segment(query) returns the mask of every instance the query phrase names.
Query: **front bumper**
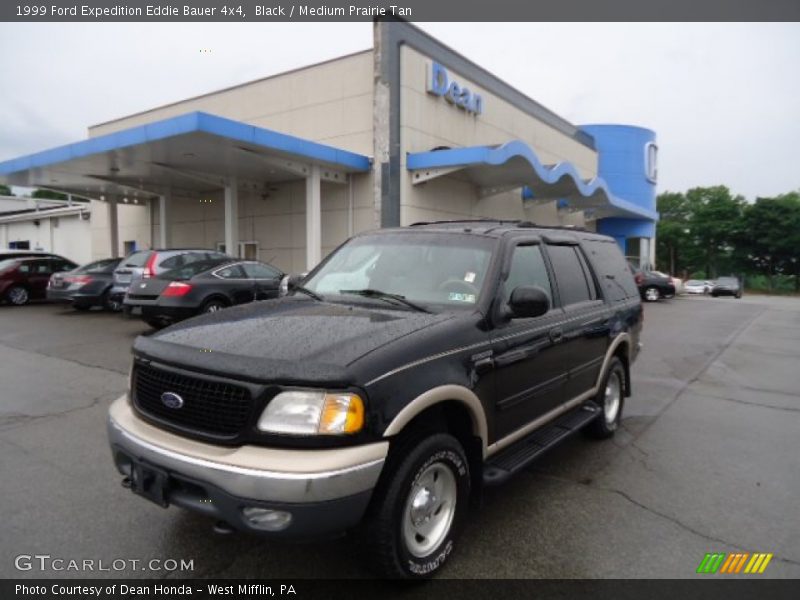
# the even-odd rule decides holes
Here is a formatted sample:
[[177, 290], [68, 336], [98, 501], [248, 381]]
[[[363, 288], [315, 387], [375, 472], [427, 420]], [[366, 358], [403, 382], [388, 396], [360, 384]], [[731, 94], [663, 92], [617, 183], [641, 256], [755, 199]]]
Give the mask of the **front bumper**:
[[[282, 449], [250, 446], [229, 448], [199, 442], [161, 430], [139, 419], [124, 396], [112, 404], [109, 414], [108, 434], [116, 466], [123, 475], [130, 476], [134, 466], [149, 465], [167, 476], [163, 505], [173, 504], [221, 519], [238, 529], [277, 537], [310, 538], [334, 534], [351, 528], [361, 520], [382, 469], [388, 449], [387, 441], [356, 447], [317, 450]], [[289, 512], [293, 517], [287, 527], [279, 531], [265, 531], [250, 524], [241, 511], [246, 506]]]

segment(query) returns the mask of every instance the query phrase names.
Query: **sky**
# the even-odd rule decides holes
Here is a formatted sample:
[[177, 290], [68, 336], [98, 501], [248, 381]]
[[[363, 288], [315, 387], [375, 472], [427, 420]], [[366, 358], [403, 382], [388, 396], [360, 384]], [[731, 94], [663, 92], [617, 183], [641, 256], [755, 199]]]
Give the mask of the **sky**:
[[[696, 186], [725, 185], [750, 200], [800, 189], [800, 24], [737, 24], [423, 23], [418, 26], [576, 125], [584, 123], [625, 123], [656, 130], [659, 148], [659, 191], [683, 191]], [[0, 161], [83, 139], [89, 125], [371, 47], [372, 23], [135, 23], [1, 24], [0, 32]]]

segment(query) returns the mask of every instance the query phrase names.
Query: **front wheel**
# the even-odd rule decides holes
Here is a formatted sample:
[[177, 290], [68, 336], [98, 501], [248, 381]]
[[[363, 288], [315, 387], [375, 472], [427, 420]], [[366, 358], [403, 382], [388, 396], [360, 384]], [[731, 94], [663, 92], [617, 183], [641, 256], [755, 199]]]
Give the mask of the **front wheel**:
[[652, 286], [645, 288], [644, 295], [644, 299], [649, 302], [654, 302], [660, 299], [661, 294], [658, 288]]
[[601, 406], [601, 414], [587, 426], [585, 430], [588, 436], [598, 439], [605, 439], [614, 435], [620, 423], [624, 401], [625, 385], [626, 380], [624, 364], [615, 356], [611, 362], [606, 376], [595, 401]]
[[17, 306], [21, 306], [27, 304], [31, 298], [28, 291], [24, 286], [14, 286], [7, 291], [6, 298], [10, 304]]
[[429, 577], [440, 571], [450, 556], [467, 513], [470, 488], [469, 465], [461, 444], [451, 435], [438, 433], [422, 439], [408, 439], [391, 453], [384, 476], [376, 491], [366, 517], [359, 530], [360, 546], [372, 568], [383, 576], [391, 578], [420, 579]]

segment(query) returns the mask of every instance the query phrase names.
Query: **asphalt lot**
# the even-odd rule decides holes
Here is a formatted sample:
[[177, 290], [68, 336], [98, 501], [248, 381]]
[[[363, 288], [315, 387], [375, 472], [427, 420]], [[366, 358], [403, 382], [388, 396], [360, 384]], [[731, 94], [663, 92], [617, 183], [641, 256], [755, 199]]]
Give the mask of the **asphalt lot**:
[[[521, 577], [578, 578], [610, 577], [691, 578], [706, 552], [771, 552], [776, 554], [763, 577], [800, 577], [800, 300], [750, 296], [743, 299], [679, 298], [645, 307], [644, 349], [633, 370], [634, 396], [626, 403], [623, 426], [613, 442], [593, 442], [580, 437], [572, 438], [507, 485], [489, 492], [483, 510], [475, 511], [444, 576], [464, 578]], [[142, 323], [103, 313], [79, 314], [61, 306], [37, 305], [19, 308], [0, 306], [0, 472], [3, 476], [0, 506], [6, 521], [0, 540], [0, 577], [189, 576], [289, 578], [366, 576], [346, 539], [313, 545], [279, 544], [244, 535], [220, 536], [212, 533], [210, 520], [176, 509], [162, 510], [133, 496], [121, 487], [104, 438], [107, 405], [124, 391], [130, 357], [128, 348], [136, 335], [148, 330]], [[16, 571], [13, 558], [21, 554], [44, 554], [67, 559], [186, 559], [195, 561], [193, 572], [112, 572]]]

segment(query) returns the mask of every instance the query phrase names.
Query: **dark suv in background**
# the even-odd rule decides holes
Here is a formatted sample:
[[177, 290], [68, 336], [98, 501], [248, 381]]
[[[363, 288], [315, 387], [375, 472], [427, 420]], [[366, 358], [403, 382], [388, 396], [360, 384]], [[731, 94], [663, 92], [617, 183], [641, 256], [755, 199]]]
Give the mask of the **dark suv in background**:
[[501, 484], [560, 441], [581, 430], [598, 439], [613, 436], [620, 423], [625, 398], [631, 394], [630, 369], [640, 350], [642, 304], [630, 270], [614, 239], [585, 231], [540, 227], [524, 222], [467, 221], [422, 224], [361, 234], [345, 242], [302, 280], [291, 285], [292, 295], [200, 316], [135, 341], [130, 391], [111, 405], [108, 429], [114, 460], [127, 488], [160, 506], [176, 505], [219, 519], [217, 527], [285, 538], [313, 538], [352, 530], [367, 563], [386, 577], [423, 578], [438, 572], [451, 556], [471, 504], [478, 504], [483, 487]]
[[714, 283], [709, 294], [713, 297], [726, 296], [731, 296], [737, 299], [742, 298], [742, 287], [738, 278], [731, 276], [719, 277]]

